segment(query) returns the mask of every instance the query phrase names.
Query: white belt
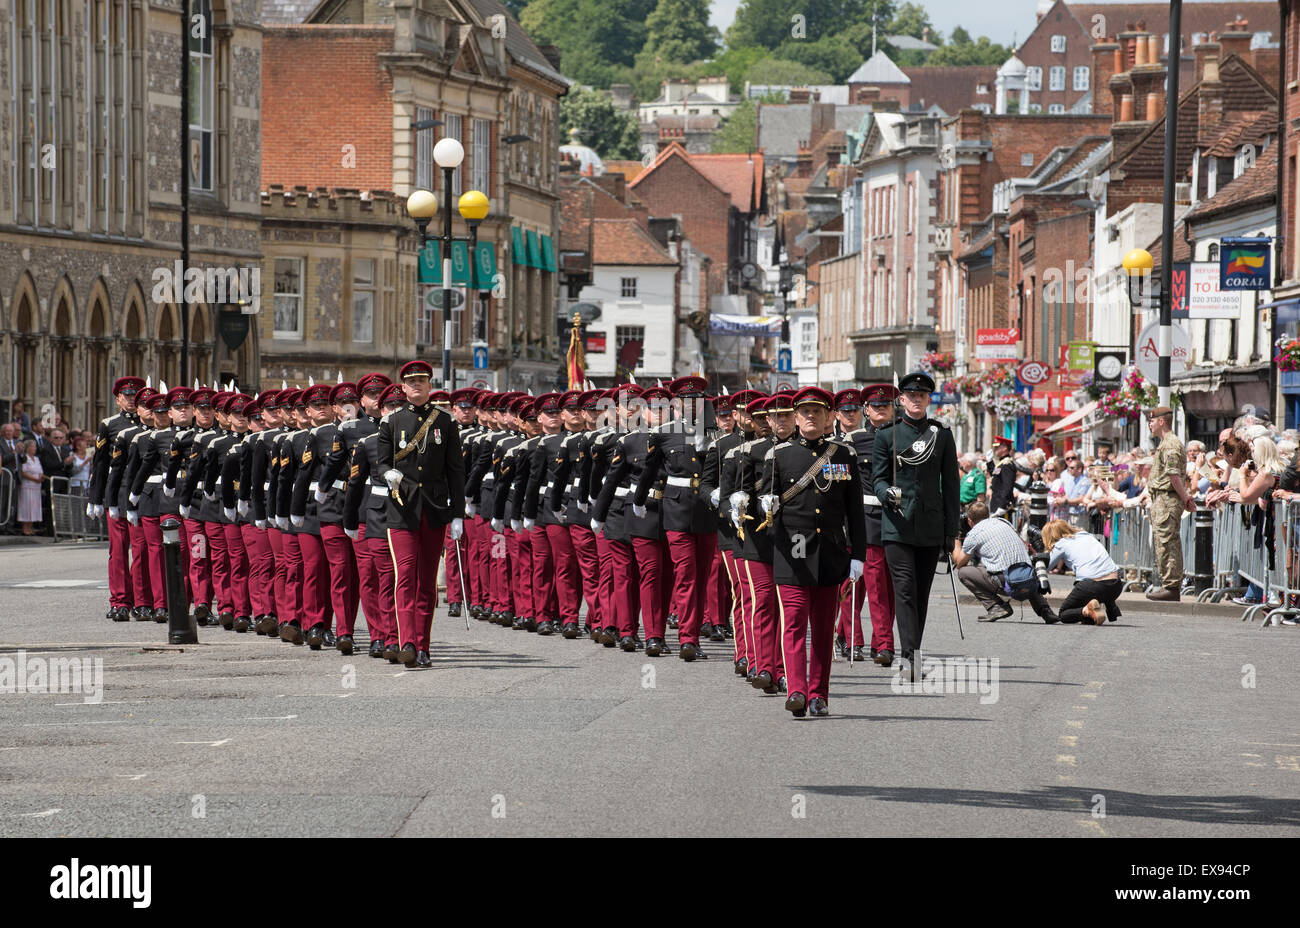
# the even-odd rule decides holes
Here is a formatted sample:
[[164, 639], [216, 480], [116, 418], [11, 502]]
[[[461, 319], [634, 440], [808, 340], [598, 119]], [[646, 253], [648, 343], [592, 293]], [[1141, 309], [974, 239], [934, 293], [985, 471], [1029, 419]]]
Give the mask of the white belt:
[[218, 476], [215, 481], [215, 486], [221, 486], [222, 484], [222, 477]]
[[146, 482], [152, 484], [159, 484], [163, 482], [164, 478], [164, 474], [156, 474], [148, 477]]
[[374, 495], [386, 496], [389, 495], [389, 491], [387, 487], [372, 484], [370, 492]]
[[544, 488], [548, 491], [552, 490], [554, 487], [554, 481], [548, 481]]
[[485, 484], [494, 482], [495, 478], [493, 474], [486, 474], [482, 479], [481, 483]]
[[697, 478], [677, 476], [667, 476], [666, 481], [667, 485], [681, 487], [692, 487]]
[[337, 490], [341, 490], [345, 489], [346, 483], [342, 480], [335, 480], [332, 485], [333, 489]]
[[878, 497], [871, 495], [864, 494], [863, 499], [864, 505], [879, 507], [882, 505]]
[[625, 497], [631, 493], [631, 487], [618, 487], [615, 491], [615, 496], [620, 498]]
[[265, 492], [269, 492], [269, 481], [265, 482], [264, 481], [263, 490]]

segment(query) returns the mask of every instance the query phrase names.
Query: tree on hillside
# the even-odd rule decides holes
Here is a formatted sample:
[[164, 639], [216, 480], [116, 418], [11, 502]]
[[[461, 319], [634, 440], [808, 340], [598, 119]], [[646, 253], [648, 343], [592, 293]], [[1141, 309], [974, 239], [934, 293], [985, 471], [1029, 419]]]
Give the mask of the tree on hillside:
[[1001, 65], [1013, 54], [1013, 50], [1006, 46], [991, 42], [986, 36], [982, 36], [976, 41], [972, 41], [967, 31], [958, 25], [953, 31], [950, 41], [931, 54], [925, 62], [925, 66], [944, 66]]
[[704, 77], [724, 75], [728, 77], [731, 91], [735, 93], [742, 93], [746, 74], [758, 62], [771, 56], [771, 52], [760, 46], [730, 47], [710, 61], [706, 62], [695, 69], [695, 76]]
[[832, 82], [830, 73], [811, 68], [801, 63], [774, 58], [768, 58], [758, 62], [746, 73], [746, 80], [751, 83], [765, 85], [791, 85], [828, 84]]
[[775, 57], [801, 63], [809, 68], [829, 74], [835, 83], [843, 82], [864, 60], [863, 56], [847, 37], [840, 35], [826, 35], [814, 42], [790, 40], [782, 44], [775, 53]]
[[579, 128], [579, 141], [593, 149], [604, 159], [617, 159], [628, 160], [640, 158], [640, 137], [638, 121], [634, 114], [617, 110], [607, 96], [599, 91], [576, 87], [560, 100], [560, 114], [561, 134], [567, 143], [569, 128]]
[[716, 51], [719, 36], [717, 30], [709, 24], [709, 5], [707, 0], [660, 0], [646, 21], [647, 39], [643, 50], [665, 61], [687, 63], [711, 57]]
[[520, 22], [531, 38], [539, 44], [552, 44], [561, 50], [563, 73], [579, 82], [604, 87], [624, 68], [630, 68], [646, 41], [646, 20], [655, 7], [655, 0], [533, 0], [521, 11]]
[[757, 149], [757, 106], [754, 100], [747, 100], [741, 102], [714, 136], [711, 149], [712, 153], [748, 153]]
[[757, 45], [774, 50], [789, 40], [813, 42], [824, 36], [834, 36], [853, 22], [866, 22], [869, 26], [874, 5], [879, 24], [883, 25], [893, 15], [894, 3], [890, 0], [835, 0], [742, 0], [732, 25], [725, 36], [729, 48]]

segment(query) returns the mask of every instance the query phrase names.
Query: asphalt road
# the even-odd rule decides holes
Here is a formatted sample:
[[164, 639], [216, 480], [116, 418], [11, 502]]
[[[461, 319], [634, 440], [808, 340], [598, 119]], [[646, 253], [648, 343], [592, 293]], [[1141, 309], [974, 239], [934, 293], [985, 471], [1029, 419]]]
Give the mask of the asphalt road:
[[936, 695], [896, 693], [889, 672], [872, 664], [835, 663], [828, 719], [792, 720], [779, 697], [763, 697], [732, 674], [728, 646], [710, 645], [711, 661], [691, 663], [606, 649], [583, 638], [569, 642], [436, 615], [432, 671], [412, 672], [360, 654], [349, 658], [217, 629], [202, 629], [200, 646], [167, 647], [165, 625], [107, 622], [104, 547], [0, 548], [0, 662], [55, 657], [102, 658], [103, 701], [87, 703], [81, 694], [0, 693], [0, 833], [10, 836], [754, 835], [1285, 836], [1300, 834], [1300, 640], [1295, 631], [1200, 615], [1127, 612], [1120, 622], [1101, 628], [1042, 625], [1035, 617], [979, 625], [965, 606], [966, 641], [959, 640], [947, 581], [937, 581], [926, 640], [930, 656], [997, 659], [997, 690]]

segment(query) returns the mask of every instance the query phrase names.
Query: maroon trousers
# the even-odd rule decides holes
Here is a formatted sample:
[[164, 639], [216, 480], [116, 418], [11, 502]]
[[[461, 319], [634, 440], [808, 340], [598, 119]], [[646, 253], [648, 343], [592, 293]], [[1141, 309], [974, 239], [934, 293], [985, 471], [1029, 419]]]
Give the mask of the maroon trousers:
[[278, 621], [281, 615], [285, 614], [287, 598], [286, 585], [286, 579], [287, 567], [282, 534], [278, 528], [267, 527], [266, 535], [272, 552], [274, 565], [274, 577], [273, 581], [274, 597], [270, 604], [269, 614], [276, 616]]
[[280, 532], [285, 572], [285, 596], [280, 602], [281, 610], [276, 614], [280, 622], [297, 622], [301, 628], [304, 619], [303, 600], [304, 602], [303, 575], [304, 567], [302, 553], [297, 534], [290, 532]]
[[717, 550], [716, 533], [666, 532], [668, 553], [672, 563], [673, 573], [671, 582], [672, 598], [670, 611], [677, 615], [679, 621], [678, 636], [680, 644], [698, 643], [700, 628], [704, 620], [708, 593], [710, 569]]
[[864, 578], [872, 628], [871, 647], [877, 650], [894, 650], [895, 607], [892, 577], [889, 571], [883, 546], [867, 545], [864, 566]]
[[[455, 549], [462, 544], [461, 540], [453, 541], [449, 533], [445, 533], [444, 549], [446, 594], [446, 599], [449, 604], [458, 604], [463, 602], [463, 590], [468, 591], [469, 585], [468, 578], [463, 578], [461, 568], [464, 561], [465, 552], [462, 546], [459, 558]], [[462, 578], [466, 581], [462, 587]], [[465, 533], [467, 538], [468, 526]], [[474, 602], [471, 594], [471, 603]]]
[[710, 563], [705, 610], [705, 621], [716, 626], [732, 627], [731, 615], [733, 606], [732, 585], [725, 559], [726, 551], [718, 545], [714, 536], [714, 553]]
[[781, 642], [781, 631], [777, 618], [778, 602], [772, 566], [764, 561], [743, 559], [739, 562], [745, 572], [748, 582], [751, 600], [751, 624], [752, 648], [754, 656], [750, 662], [750, 667], [757, 667], [757, 671], [768, 671], [776, 682], [786, 673]]
[[615, 625], [621, 637], [634, 637], [638, 629], [638, 602], [637, 589], [639, 581], [639, 564], [633, 543], [612, 540], [608, 542], [610, 557], [613, 612], [612, 621], [605, 626]]
[[613, 545], [604, 537], [603, 532], [598, 535], [592, 534], [596, 541], [599, 566], [599, 578], [597, 582], [597, 597], [599, 604], [599, 614], [595, 620], [590, 618], [588, 623], [592, 628], [617, 627], [613, 562]]
[[202, 524], [207, 540], [214, 594], [218, 613], [233, 612], [233, 601], [231, 585], [229, 555], [224, 528], [220, 523], [203, 521]]
[[334, 612], [337, 635], [353, 635], [360, 598], [358, 572], [352, 544], [341, 524], [320, 523], [320, 536], [328, 566], [329, 582], [329, 599]]
[[510, 556], [514, 573], [514, 580], [511, 590], [513, 614], [520, 617], [530, 617], [532, 608], [531, 590], [532, 584], [532, 543], [528, 532], [510, 530], [508, 541], [515, 547]]
[[145, 536], [147, 547], [147, 565], [152, 596], [152, 605], [155, 609], [167, 607], [165, 566], [162, 535], [159, 517], [141, 517], [141, 528]]
[[211, 605], [213, 601], [213, 591], [210, 553], [203, 521], [187, 518], [183, 522], [189, 556], [189, 577], [191, 600], [196, 605]]
[[134, 604], [143, 607], [149, 607], [153, 601], [148, 564], [148, 545], [143, 525], [130, 526], [129, 521], [122, 519], [126, 523], [130, 545], [130, 579]]
[[250, 571], [248, 557], [245, 549], [241, 525], [225, 523], [222, 527], [226, 542], [230, 576], [232, 605], [237, 616], [252, 616], [252, 610], [249, 592], [249, 581]]
[[[665, 576], [669, 559], [666, 540], [634, 537], [633, 546], [640, 577], [639, 592], [641, 611], [647, 640], [654, 638], [663, 639], [666, 635], [667, 603]], [[683, 644], [688, 640], [679, 625], [679, 639]]]
[[248, 592], [252, 616], [258, 616], [275, 613], [274, 589], [276, 570], [275, 556], [266, 530], [260, 530], [251, 524], [244, 524], [240, 527], [249, 564]]
[[561, 624], [577, 624], [581, 605], [582, 590], [578, 562], [568, 525], [562, 524], [549, 524], [544, 527], [554, 566], [554, 584], [558, 606], [558, 613]]
[[417, 650], [428, 651], [433, 613], [437, 603], [437, 572], [439, 555], [443, 550], [447, 526], [433, 523], [423, 512], [418, 530], [388, 529], [388, 537], [394, 568], [394, 598], [400, 645], [414, 644]]
[[488, 546], [489, 562], [489, 608], [496, 612], [512, 611], [511, 587], [513, 580], [513, 560], [516, 555], [515, 546], [511, 543], [507, 528], [498, 533], [489, 527], [489, 542]]
[[299, 618], [303, 629], [308, 630], [323, 623], [329, 631], [332, 625], [329, 598], [329, 565], [323, 541], [320, 536], [305, 532], [296, 535], [302, 558], [302, 598]]
[[394, 577], [392, 556], [386, 536], [366, 537], [364, 525], [359, 527], [358, 541], [353, 544], [356, 551], [361, 603], [370, 640], [386, 643], [398, 639], [394, 608]]
[[587, 604], [587, 624], [596, 627], [603, 627], [603, 599], [601, 586], [602, 572], [602, 559], [600, 555], [600, 547], [597, 538], [588, 525], [570, 524], [568, 528], [573, 551], [577, 561], [581, 594]]
[[746, 613], [747, 591], [748, 580], [739, 571], [739, 562], [732, 551], [720, 549], [721, 558], [731, 590], [731, 625], [733, 630], [734, 660], [738, 661], [742, 657], [748, 658], [748, 639]]
[[489, 523], [481, 518], [465, 519], [466, 533], [469, 534], [469, 526], [473, 523], [474, 531], [470, 547], [470, 569], [479, 593], [479, 604], [488, 607], [492, 597], [493, 575], [493, 533]]
[[555, 564], [545, 528], [541, 526], [535, 526], [528, 534], [532, 541], [532, 616], [539, 624], [543, 621], [554, 621], [558, 613], [555, 578]]
[[862, 609], [864, 604], [866, 586], [864, 577], [852, 584], [846, 579], [841, 586], [840, 594], [841, 598], [835, 630], [835, 635], [848, 641], [851, 635], [851, 646], [858, 647], [864, 646], [865, 640], [863, 628]]
[[838, 586], [820, 586], [806, 587], [781, 584], [778, 588], [782, 619], [782, 637], [785, 655], [788, 693], [801, 692], [810, 700], [815, 697], [828, 698]]
[[114, 518], [106, 516], [109, 544], [109, 554], [108, 573], [110, 593], [110, 605], [115, 608], [129, 608], [134, 605], [132, 585], [130, 581], [129, 524], [125, 518]]

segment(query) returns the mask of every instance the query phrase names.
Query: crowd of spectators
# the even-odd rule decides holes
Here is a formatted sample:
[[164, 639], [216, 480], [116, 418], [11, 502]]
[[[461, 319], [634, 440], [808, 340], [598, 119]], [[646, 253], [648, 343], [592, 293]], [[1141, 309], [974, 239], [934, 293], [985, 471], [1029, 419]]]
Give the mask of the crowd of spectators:
[[38, 418], [32, 418], [21, 401], [13, 402], [7, 422], [0, 424], [0, 497], [0, 505], [7, 506], [6, 511], [0, 513], [0, 524], [5, 532], [31, 535], [39, 533], [52, 534], [51, 509], [51, 492], [85, 496], [88, 492], [95, 434], [68, 428], [53, 407], [46, 407]]

